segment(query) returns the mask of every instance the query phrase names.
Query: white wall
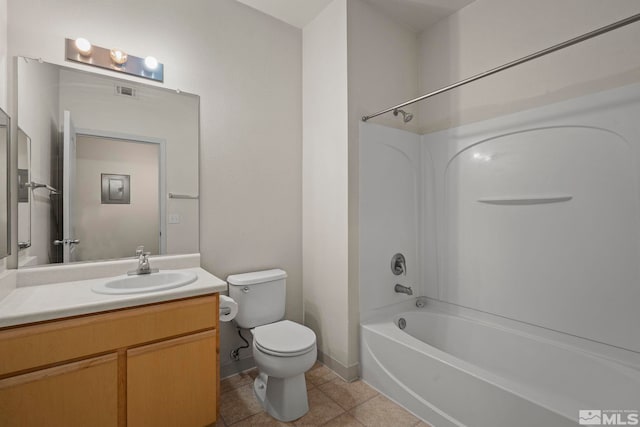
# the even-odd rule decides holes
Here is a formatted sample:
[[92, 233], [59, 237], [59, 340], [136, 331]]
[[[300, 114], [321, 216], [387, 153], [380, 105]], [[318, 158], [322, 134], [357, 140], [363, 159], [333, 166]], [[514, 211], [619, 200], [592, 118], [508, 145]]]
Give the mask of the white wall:
[[[369, 4], [361, 0], [336, 0], [303, 29], [304, 137], [303, 245], [305, 320], [320, 336], [320, 350], [325, 361], [345, 377], [355, 377], [358, 366], [359, 282], [358, 149], [360, 118], [365, 114], [402, 99], [416, 96], [418, 88], [417, 65], [418, 41], [415, 33], [387, 17]], [[383, 118], [383, 122], [396, 127], [416, 129], [417, 120], [407, 126], [400, 120], [392, 116]]]
[[[76, 237], [82, 243], [76, 247], [76, 256], [78, 261], [131, 257], [138, 245], [144, 245], [146, 251], [159, 254], [159, 225], [160, 221], [158, 184], [160, 153], [159, 144], [139, 143], [129, 141], [77, 135], [77, 153], [74, 211]], [[101, 173], [130, 175], [130, 204], [102, 204], [101, 195]]]
[[[362, 0], [348, 0], [348, 76], [349, 130], [349, 201], [348, 205], [349, 225], [349, 363], [351, 367], [359, 362], [358, 340], [359, 312], [359, 283], [363, 280], [359, 275], [359, 223], [359, 136], [361, 117], [406, 99], [415, 98], [418, 94], [418, 38], [416, 33], [386, 16], [372, 5]], [[419, 127], [417, 118], [406, 124], [398, 117], [388, 114], [379, 118], [377, 122], [396, 128], [414, 131]], [[418, 110], [409, 106], [406, 111], [414, 113]]]
[[345, 368], [349, 366], [348, 222], [348, 112], [347, 89], [348, 82], [347, 67], [347, 0], [335, 0], [303, 29], [303, 230], [304, 320], [317, 334], [319, 351]]
[[[36, 182], [51, 185], [58, 185], [52, 181], [52, 164], [51, 159], [57, 149], [59, 128], [59, 72], [57, 67], [46, 64], [40, 64], [36, 61], [26, 61], [20, 60], [18, 64], [19, 74], [25, 77], [18, 82], [18, 93], [21, 100], [17, 114], [20, 127], [31, 139], [31, 179]], [[49, 255], [52, 232], [52, 213], [49, 192], [43, 189], [30, 191], [31, 203], [31, 247], [22, 251], [29, 256], [35, 256], [37, 265], [49, 263]], [[24, 222], [25, 218], [16, 217], [11, 221]]]
[[[621, 19], [640, 12], [640, 4], [635, 0], [562, 0], [521, 1], [499, 0], [477, 0], [420, 35], [420, 93], [426, 93], [470, 76], [490, 69]], [[479, 81], [420, 103], [420, 130], [424, 133], [532, 107], [631, 82], [636, 79], [640, 68], [640, 58], [637, 54], [637, 41], [640, 36], [640, 26], [636, 23]]]
[[[200, 95], [200, 247], [202, 267], [223, 279], [229, 274], [275, 267], [288, 271], [287, 292], [287, 318], [302, 321], [301, 195], [302, 109], [301, 65], [301, 34], [299, 30], [232, 0], [196, 0], [188, 2], [138, 0], [130, 1], [79, 2], [72, 0], [45, 2], [34, 0], [9, 0], [9, 54], [42, 57], [45, 61], [89, 70], [87, 67], [64, 62], [64, 38], [84, 36], [99, 46], [116, 46], [138, 56], [155, 55], [165, 66], [165, 86]], [[229, 348], [235, 344], [230, 325], [222, 328], [221, 364], [227, 364]], [[103, 72], [90, 67], [91, 72]]]

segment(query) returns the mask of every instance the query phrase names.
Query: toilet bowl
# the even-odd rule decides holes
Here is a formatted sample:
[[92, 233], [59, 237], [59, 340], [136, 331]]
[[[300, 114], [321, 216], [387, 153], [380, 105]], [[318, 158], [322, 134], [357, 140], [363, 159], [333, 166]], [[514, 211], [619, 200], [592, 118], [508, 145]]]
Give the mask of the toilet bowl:
[[252, 331], [254, 335], [253, 344], [253, 356], [260, 373], [254, 382], [254, 390], [257, 398], [268, 413], [278, 420], [287, 422], [301, 417], [309, 411], [304, 373], [312, 367], [317, 358], [317, 352], [315, 334], [310, 329], [291, 321], [285, 320], [256, 328]]
[[289, 422], [301, 417], [309, 410], [304, 373], [313, 366], [317, 357], [316, 337], [314, 332], [305, 326], [288, 320], [281, 320], [284, 316], [285, 306], [286, 272], [279, 269], [233, 275], [227, 278], [229, 285], [229, 294], [238, 304], [238, 313], [235, 320], [239, 327], [250, 329], [253, 335], [252, 351], [259, 373], [253, 384], [256, 397], [269, 414], [280, 421]]

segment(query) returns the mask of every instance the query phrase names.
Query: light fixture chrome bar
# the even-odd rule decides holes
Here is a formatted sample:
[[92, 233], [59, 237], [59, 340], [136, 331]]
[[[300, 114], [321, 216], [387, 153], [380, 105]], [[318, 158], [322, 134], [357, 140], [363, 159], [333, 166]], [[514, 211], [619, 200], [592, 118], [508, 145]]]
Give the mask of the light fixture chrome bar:
[[[65, 54], [66, 60], [96, 67], [120, 73], [152, 80], [160, 82], [164, 82], [164, 65], [152, 57], [143, 58], [128, 54], [117, 49], [109, 49], [98, 46], [92, 45], [85, 39], [65, 39]], [[77, 44], [81, 41], [83, 44]]]
[[513, 61], [492, 69], [465, 79], [437, 90], [370, 115], [362, 117], [362, 121], [366, 122], [370, 119], [378, 116], [415, 103], [442, 93], [494, 74], [565, 48], [630, 24], [640, 20], [640, 13], [629, 17], [563, 42]]
[[199, 199], [199, 196], [197, 195], [190, 195], [178, 194], [169, 192], [167, 196], [171, 199]]

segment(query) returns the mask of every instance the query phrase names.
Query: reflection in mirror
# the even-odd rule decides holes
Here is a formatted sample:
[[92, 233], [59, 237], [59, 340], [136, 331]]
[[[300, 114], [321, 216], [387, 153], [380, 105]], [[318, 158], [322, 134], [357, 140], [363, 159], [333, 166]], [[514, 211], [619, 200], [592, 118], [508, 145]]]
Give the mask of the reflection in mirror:
[[30, 226], [31, 207], [30, 186], [31, 179], [30, 174], [30, 137], [20, 128], [18, 128], [17, 137], [18, 173], [18, 226], [19, 224], [18, 235], [19, 265], [26, 266], [35, 262], [35, 257], [26, 257], [24, 249], [31, 247]]
[[10, 138], [10, 121], [9, 117], [4, 111], [0, 109], [0, 258], [6, 257], [9, 253], [10, 242], [8, 241], [9, 231], [8, 217], [9, 219], [8, 209], [9, 205], [8, 200], [8, 172], [9, 168], [8, 161], [8, 150]]
[[[23, 250], [33, 265], [133, 257], [137, 246], [142, 245], [153, 254], [174, 254], [198, 252], [198, 199], [177, 199], [168, 197], [169, 193], [198, 195], [198, 168], [199, 100], [197, 96], [25, 59], [18, 61], [18, 124], [31, 138], [29, 175], [31, 246]], [[19, 217], [19, 229], [26, 229], [27, 217]]]

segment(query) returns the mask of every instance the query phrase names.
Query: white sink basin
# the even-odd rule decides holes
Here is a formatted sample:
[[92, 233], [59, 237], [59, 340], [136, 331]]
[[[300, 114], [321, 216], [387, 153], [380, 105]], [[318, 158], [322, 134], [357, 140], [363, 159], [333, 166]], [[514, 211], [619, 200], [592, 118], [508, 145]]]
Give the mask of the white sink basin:
[[184, 286], [197, 280], [198, 276], [194, 272], [176, 271], [161, 271], [156, 273], [128, 276], [120, 276], [108, 281], [99, 283], [93, 286], [92, 290], [97, 293], [104, 294], [129, 294], [160, 291]]

